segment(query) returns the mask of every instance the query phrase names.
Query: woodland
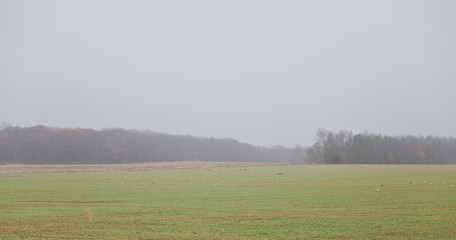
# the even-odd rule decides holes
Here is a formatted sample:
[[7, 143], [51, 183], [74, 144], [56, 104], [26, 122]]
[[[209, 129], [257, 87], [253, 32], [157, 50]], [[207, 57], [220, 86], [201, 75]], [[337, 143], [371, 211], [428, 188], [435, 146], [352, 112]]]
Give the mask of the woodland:
[[129, 130], [117, 128], [98, 130], [78, 128], [74, 129], [66, 128], [53, 128], [41, 125], [30, 127], [19, 127], [2, 124], [0, 131], [0, 163], [33, 164], [108, 164], [186, 161], [227, 162], [275, 162], [330, 164], [456, 164], [456, 138], [449, 137], [417, 136], [404, 136], [394, 137], [365, 132], [356, 134], [346, 130], [335, 132], [323, 129], [317, 129], [315, 137], [315, 143], [309, 147], [297, 146], [293, 148], [289, 148], [278, 145], [270, 147], [260, 146], [240, 142], [234, 139], [221, 139], [210, 137], [198, 137], [186, 135], [173, 135], [148, 131]]

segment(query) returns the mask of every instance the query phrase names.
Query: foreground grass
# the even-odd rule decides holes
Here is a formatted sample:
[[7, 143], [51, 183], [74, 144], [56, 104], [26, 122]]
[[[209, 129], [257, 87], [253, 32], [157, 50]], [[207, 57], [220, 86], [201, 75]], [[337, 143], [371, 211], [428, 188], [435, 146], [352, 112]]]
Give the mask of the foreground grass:
[[431, 239], [456, 239], [456, 186], [456, 165], [286, 165], [273, 166], [158, 170], [126, 172], [20, 174], [13, 176], [0, 176], [0, 239], [311, 239], [320, 238], [331, 239]]

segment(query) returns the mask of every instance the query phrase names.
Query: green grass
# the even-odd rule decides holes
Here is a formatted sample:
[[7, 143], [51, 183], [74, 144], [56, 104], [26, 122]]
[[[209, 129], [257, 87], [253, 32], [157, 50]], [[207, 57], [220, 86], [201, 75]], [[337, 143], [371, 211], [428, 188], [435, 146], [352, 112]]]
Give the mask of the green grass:
[[23, 174], [12, 176], [0, 176], [0, 239], [313, 239], [317, 238], [332, 239], [456, 239], [456, 186], [456, 165], [273, 165], [275, 166], [185, 169], [121, 172]]

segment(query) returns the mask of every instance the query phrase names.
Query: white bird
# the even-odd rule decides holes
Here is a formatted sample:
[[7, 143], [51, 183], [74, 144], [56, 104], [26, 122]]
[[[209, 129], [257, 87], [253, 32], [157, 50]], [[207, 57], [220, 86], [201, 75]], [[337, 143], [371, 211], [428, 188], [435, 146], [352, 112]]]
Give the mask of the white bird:
[[377, 192], [381, 190], [380, 189], [376, 189]]

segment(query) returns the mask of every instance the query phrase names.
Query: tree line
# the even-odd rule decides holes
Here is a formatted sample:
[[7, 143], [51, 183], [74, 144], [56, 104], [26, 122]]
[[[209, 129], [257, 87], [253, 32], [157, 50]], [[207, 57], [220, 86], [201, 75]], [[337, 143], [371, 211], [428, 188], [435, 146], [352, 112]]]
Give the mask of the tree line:
[[415, 136], [402, 136], [398, 137], [384, 136], [380, 134], [366, 133], [353, 134], [351, 131], [344, 131], [334, 132], [323, 129], [318, 129], [315, 138], [315, 143], [308, 150], [307, 154], [309, 162], [331, 164], [342, 164], [346, 163], [351, 164], [456, 164], [456, 138], [449, 137]]
[[316, 130], [315, 142], [310, 148], [303, 147], [287, 148], [280, 146], [269, 147], [259, 146], [239, 142], [233, 139], [221, 139], [183, 135], [172, 135], [148, 131], [129, 130], [116, 128], [99, 130], [85, 129], [52, 128], [41, 125], [27, 128], [16, 127], [3, 123], [0, 126], [0, 163], [45, 164], [139, 163], [152, 162], [180, 161], [257, 162], [293, 162], [300, 163], [305, 162], [329, 164], [456, 164], [456, 138], [439, 137], [407, 136], [394, 137], [364, 132], [357, 134], [346, 130], [337, 132], [321, 129]]
[[288, 148], [280, 146], [270, 147], [256, 146], [231, 139], [221, 139], [180, 135], [172, 135], [147, 131], [143, 131], [120, 129], [106, 129], [102, 130], [84, 129], [51, 128], [46, 126], [36, 126], [27, 128], [15, 127], [8, 124], [2, 124], [0, 128], [0, 163], [43, 164], [87, 164], [98, 163], [102, 164], [159, 162], [174, 161], [214, 161], [225, 162], [232, 161], [255, 162], [304, 162], [307, 149], [302, 147]]

